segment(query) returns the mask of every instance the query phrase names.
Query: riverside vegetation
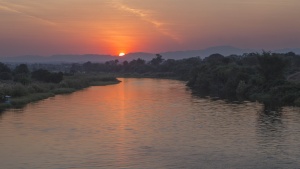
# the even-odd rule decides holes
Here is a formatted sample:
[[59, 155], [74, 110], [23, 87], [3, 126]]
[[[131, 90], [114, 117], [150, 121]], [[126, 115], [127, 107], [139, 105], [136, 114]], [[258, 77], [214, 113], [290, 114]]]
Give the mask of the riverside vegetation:
[[50, 97], [56, 94], [60, 94], [69, 93], [91, 86], [98, 85], [105, 85], [114, 84], [119, 82], [116, 78], [108, 76], [104, 74], [65, 74], [61, 72], [50, 72], [44, 69], [40, 69], [33, 71], [29, 70], [26, 64], [21, 64], [17, 66], [12, 71], [9, 67], [2, 63], [0, 63], [0, 81], [1, 79], [0, 88], [0, 110], [2, 111], [8, 108], [15, 107], [19, 107], [24, 105], [30, 102], [36, 101]]
[[[102, 63], [95, 63], [87, 62], [82, 64], [76, 63], [70, 65], [69, 73], [65, 74], [60, 72], [56, 73], [41, 69], [30, 71], [25, 64], [18, 65], [13, 71], [4, 64], [0, 62], [0, 97], [2, 98], [0, 108], [4, 109], [11, 106], [23, 105], [29, 102], [42, 99], [56, 94], [72, 92], [93, 85], [101, 85], [119, 83], [115, 77], [139, 77], [162, 78], [169, 78], [187, 81], [187, 84], [195, 95], [215, 97], [232, 101], [241, 101], [246, 100], [263, 102], [267, 107], [296, 106], [300, 106], [300, 56], [292, 52], [286, 53], [279, 53], [263, 52], [261, 53], [250, 53], [242, 55], [236, 55], [224, 56], [217, 53], [203, 59], [199, 57], [178, 60], [170, 59], [166, 60], [159, 54], [154, 58], [148, 62], [140, 58], [129, 61], [120, 62], [116, 59]], [[6, 95], [12, 96], [11, 104], [4, 104]]]
[[286, 53], [279, 53], [264, 52], [260, 53], [250, 53], [242, 55], [236, 55], [224, 56], [217, 53], [203, 59], [196, 57], [186, 59], [178, 60], [171, 59], [165, 60], [159, 54], [149, 62], [142, 59], [136, 59], [129, 62], [125, 61], [121, 63], [117, 60], [114, 60], [103, 63], [95, 63], [87, 62], [83, 64], [73, 64], [70, 70], [72, 72], [104, 72], [115, 73], [119, 76], [126, 77], [144, 77], [167, 78], [173, 78], [187, 81], [187, 86], [189, 86], [195, 94], [203, 96], [208, 96], [221, 98], [229, 100], [243, 100], [258, 101], [265, 104], [268, 107], [293, 106], [300, 106], [300, 73], [300, 56], [292, 52]]

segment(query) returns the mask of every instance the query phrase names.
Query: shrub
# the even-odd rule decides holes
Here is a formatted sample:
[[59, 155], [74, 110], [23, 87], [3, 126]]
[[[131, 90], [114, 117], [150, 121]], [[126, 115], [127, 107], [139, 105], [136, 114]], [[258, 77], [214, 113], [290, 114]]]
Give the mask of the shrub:
[[11, 80], [13, 78], [11, 73], [7, 72], [1, 72], [0, 75], [0, 79], [3, 80]]
[[52, 73], [47, 70], [41, 69], [39, 69], [33, 72], [32, 73], [32, 78], [37, 80], [39, 81], [51, 83], [58, 83], [62, 81], [63, 79], [63, 74], [62, 72], [56, 73]]
[[11, 90], [11, 94], [10, 95], [14, 97], [18, 97], [25, 96], [29, 94], [28, 90], [24, 85], [20, 84], [17, 84], [13, 86]]

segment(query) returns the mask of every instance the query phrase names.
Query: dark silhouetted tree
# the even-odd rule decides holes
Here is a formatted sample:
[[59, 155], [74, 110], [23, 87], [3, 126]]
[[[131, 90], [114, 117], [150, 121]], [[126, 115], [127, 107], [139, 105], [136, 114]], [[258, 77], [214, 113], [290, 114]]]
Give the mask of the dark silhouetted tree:
[[161, 64], [164, 60], [160, 54], [156, 54], [156, 57], [151, 60], [150, 63], [151, 65], [155, 65], [156, 66]]
[[11, 80], [12, 78], [12, 76], [10, 68], [6, 65], [0, 62], [0, 79], [3, 80]]
[[27, 65], [25, 64], [21, 64], [17, 66], [16, 67], [14, 71], [15, 74], [24, 74], [28, 75], [30, 72]]
[[257, 56], [259, 66], [258, 69], [260, 73], [264, 78], [267, 82], [278, 80], [280, 80], [284, 78], [284, 71], [288, 64], [287, 65], [287, 61], [283, 60], [283, 59], [276, 55], [273, 55], [269, 52], [263, 52], [263, 54]]
[[47, 70], [42, 69], [38, 69], [38, 70], [32, 72], [32, 78], [38, 80], [38, 81], [54, 83], [58, 83], [62, 81], [63, 79], [63, 74], [62, 72], [56, 73], [52, 73]]
[[25, 64], [21, 64], [17, 66], [16, 67], [14, 70], [14, 81], [22, 83], [24, 85], [28, 84], [30, 83], [30, 79], [29, 76], [30, 72], [27, 65]]

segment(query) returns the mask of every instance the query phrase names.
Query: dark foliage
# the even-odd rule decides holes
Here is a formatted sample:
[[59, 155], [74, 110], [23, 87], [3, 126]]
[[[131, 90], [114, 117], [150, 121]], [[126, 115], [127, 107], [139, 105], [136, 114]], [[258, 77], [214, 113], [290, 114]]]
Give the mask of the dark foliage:
[[227, 57], [219, 54], [214, 54], [202, 60], [198, 57], [179, 60], [170, 59], [164, 60], [161, 55], [157, 55], [151, 61], [147, 62], [141, 59], [136, 59], [129, 62], [127, 61], [119, 63], [116, 59], [102, 64], [88, 62], [81, 65], [77, 64], [72, 66], [72, 71], [85, 72], [106, 72], [140, 74], [143, 78], [144, 76], [155, 77], [170, 77], [188, 81], [187, 85], [196, 93], [229, 99], [242, 99], [257, 100], [266, 104], [279, 106], [284, 105], [296, 105], [300, 104], [300, 93], [296, 92], [300, 84], [288, 82], [285, 78], [290, 74], [300, 71], [300, 57], [291, 52], [286, 54], [276, 54], [268, 52], [263, 52], [262, 54], [254, 53], [244, 54], [243, 56], [231, 55]]
[[0, 62], [0, 80], [11, 80], [12, 78], [12, 73], [10, 68], [6, 65]]
[[300, 56], [281, 54], [275, 54], [264, 52], [262, 54], [256, 53], [247, 54], [242, 57], [223, 57], [219, 55], [213, 55], [207, 58], [197, 67], [192, 72], [192, 78], [188, 81], [188, 85], [195, 91], [199, 93], [204, 93], [208, 95], [230, 99], [242, 99], [257, 100], [263, 103], [269, 107], [275, 107], [285, 105], [297, 105], [300, 99], [300, 91], [299, 93], [300, 85], [297, 83], [292, 83], [286, 80], [287, 73], [293, 69], [297, 69], [296, 63]]
[[26, 85], [30, 83], [31, 82], [30, 79], [30, 72], [27, 65], [25, 64], [21, 64], [17, 66], [16, 67], [13, 72], [14, 76], [13, 78], [15, 82], [19, 82], [23, 84], [24, 85]]
[[30, 72], [27, 65], [25, 64], [21, 64], [17, 66], [16, 67], [14, 71], [15, 74], [24, 74], [28, 75]]
[[82, 64], [76, 64], [72, 65], [71, 72], [105, 72], [127, 74], [138, 74], [142, 77], [170, 77], [188, 81], [187, 85], [196, 93], [229, 99], [240, 99], [257, 100], [269, 105], [300, 105], [300, 92], [296, 89], [300, 88], [299, 84], [287, 81], [287, 78], [290, 74], [300, 72], [300, 56], [292, 52], [284, 54], [266, 52], [260, 53], [250, 53], [240, 56], [236, 55], [224, 56], [217, 53], [203, 59], [196, 57], [179, 60], [170, 59], [164, 60], [161, 55], [157, 54], [156, 57], [148, 62], [142, 59], [137, 59], [130, 61], [124, 61], [120, 64], [116, 59], [105, 63], [93, 63], [89, 62]]
[[51, 83], [58, 83], [62, 81], [63, 79], [63, 74], [62, 72], [56, 73], [52, 73], [47, 70], [42, 69], [38, 69], [38, 70], [32, 72], [31, 74], [32, 78], [37, 80], [39, 81]]

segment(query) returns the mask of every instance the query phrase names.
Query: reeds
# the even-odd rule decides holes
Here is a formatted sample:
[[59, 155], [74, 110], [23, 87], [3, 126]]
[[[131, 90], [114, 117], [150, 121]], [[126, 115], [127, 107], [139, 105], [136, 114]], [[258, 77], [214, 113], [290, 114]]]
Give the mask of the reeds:
[[[109, 77], [105, 75], [89, 74], [77, 74], [77, 75], [65, 77], [63, 81], [58, 84], [50, 83], [33, 82], [27, 85], [24, 85], [20, 83], [8, 82], [0, 82], [0, 112], [8, 108], [15, 107], [20, 107], [28, 103], [48, 98], [53, 96], [56, 94], [64, 94], [71, 93], [78, 90], [91, 86], [99, 86], [119, 83], [120, 81], [113, 77]], [[9, 96], [11, 97], [8, 102], [5, 100], [5, 96]]]

